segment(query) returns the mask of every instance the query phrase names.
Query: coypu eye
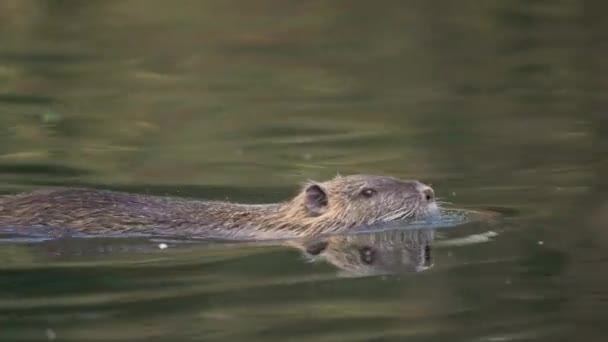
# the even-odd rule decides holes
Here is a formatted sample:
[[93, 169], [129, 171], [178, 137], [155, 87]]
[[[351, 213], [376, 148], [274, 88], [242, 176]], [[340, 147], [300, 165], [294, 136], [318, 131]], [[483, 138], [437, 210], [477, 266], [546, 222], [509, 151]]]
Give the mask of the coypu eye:
[[366, 188], [361, 191], [361, 195], [368, 198], [373, 196], [377, 192], [373, 189], [369, 188]]

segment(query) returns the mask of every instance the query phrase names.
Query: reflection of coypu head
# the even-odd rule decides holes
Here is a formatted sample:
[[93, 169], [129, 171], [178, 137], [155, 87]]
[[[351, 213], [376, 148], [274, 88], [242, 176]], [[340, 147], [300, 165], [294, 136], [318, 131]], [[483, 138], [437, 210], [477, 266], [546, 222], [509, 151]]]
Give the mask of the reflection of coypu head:
[[433, 231], [429, 229], [411, 229], [413, 230], [387, 231], [371, 233], [332, 236], [308, 241], [299, 247], [308, 258], [313, 261], [317, 259], [325, 260], [340, 269], [342, 275], [359, 276], [402, 273], [407, 272], [418, 272], [432, 267], [431, 244], [433, 237]]

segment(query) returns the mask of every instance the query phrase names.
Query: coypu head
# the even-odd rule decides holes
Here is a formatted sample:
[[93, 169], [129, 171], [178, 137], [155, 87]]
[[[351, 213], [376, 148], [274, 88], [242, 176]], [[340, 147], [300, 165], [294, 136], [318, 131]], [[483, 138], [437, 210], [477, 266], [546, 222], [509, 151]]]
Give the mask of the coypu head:
[[330, 231], [338, 231], [359, 226], [384, 223], [408, 218], [415, 219], [421, 219], [438, 214], [438, 208], [432, 188], [416, 180], [402, 180], [390, 177], [367, 175], [353, 175], [349, 176], [339, 176], [324, 182], [310, 182], [305, 185], [302, 191], [292, 202], [290, 206], [295, 211], [291, 214], [300, 218], [307, 228], [316, 226], [325, 232]]

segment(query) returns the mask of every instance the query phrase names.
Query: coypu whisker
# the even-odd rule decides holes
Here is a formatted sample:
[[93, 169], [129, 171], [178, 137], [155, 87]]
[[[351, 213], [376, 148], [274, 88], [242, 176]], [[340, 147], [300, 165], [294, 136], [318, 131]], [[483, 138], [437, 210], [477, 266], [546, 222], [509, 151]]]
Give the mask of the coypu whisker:
[[413, 212], [413, 210], [406, 210], [395, 213], [390, 214], [380, 218], [380, 221], [387, 222], [405, 218], [412, 216]]

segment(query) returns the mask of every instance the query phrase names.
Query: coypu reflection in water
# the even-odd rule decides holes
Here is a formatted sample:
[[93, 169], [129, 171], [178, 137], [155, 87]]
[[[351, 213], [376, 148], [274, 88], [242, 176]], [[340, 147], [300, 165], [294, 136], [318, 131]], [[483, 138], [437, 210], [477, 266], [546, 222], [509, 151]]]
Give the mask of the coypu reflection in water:
[[282, 203], [266, 204], [246, 204], [152, 196], [112, 191], [84, 189], [70, 189], [44, 190], [0, 198], [0, 227], [8, 227], [20, 233], [41, 228], [49, 234], [61, 236], [70, 235], [103, 236], [107, 235], [138, 236], [223, 237], [241, 239], [273, 239], [315, 236], [322, 234], [343, 232], [362, 225], [372, 225], [398, 220], [428, 218], [439, 213], [433, 189], [417, 180], [401, 180], [392, 177], [368, 175], [339, 176], [324, 182], [310, 182], [292, 199]]
[[[94, 258], [95, 264], [104, 263], [103, 257], [110, 257], [105, 261], [114, 266], [125, 260], [131, 261], [140, 256], [169, 252], [172, 259], [182, 257], [204, 263], [208, 260], [214, 261], [238, 258], [254, 258], [258, 254], [276, 251], [275, 247], [295, 248], [304, 257], [305, 261], [326, 263], [336, 268], [338, 277], [363, 277], [422, 272], [434, 266], [431, 246], [434, 241], [435, 233], [432, 228], [395, 230], [360, 233], [352, 233], [275, 241], [258, 241], [234, 243], [225, 242], [204, 244], [173, 240], [167, 241], [168, 249], [159, 248], [159, 241], [153, 242], [147, 239], [132, 238], [126, 239], [60, 239], [26, 243], [29, 258], [46, 262], [53, 261], [72, 261], [74, 257], [82, 258]], [[128, 259], [116, 259], [122, 255], [129, 255]]]
[[433, 266], [431, 244], [434, 238], [434, 231], [430, 229], [409, 229], [407, 230], [396, 230], [367, 233], [361, 233], [329, 236], [307, 240], [303, 243], [290, 243], [290, 245], [302, 251], [306, 258], [312, 261], [323, 260], [337, 267], [340, 271], [340, 275], [354, 277], [377, 275], [383, 275], [424, 271]]

